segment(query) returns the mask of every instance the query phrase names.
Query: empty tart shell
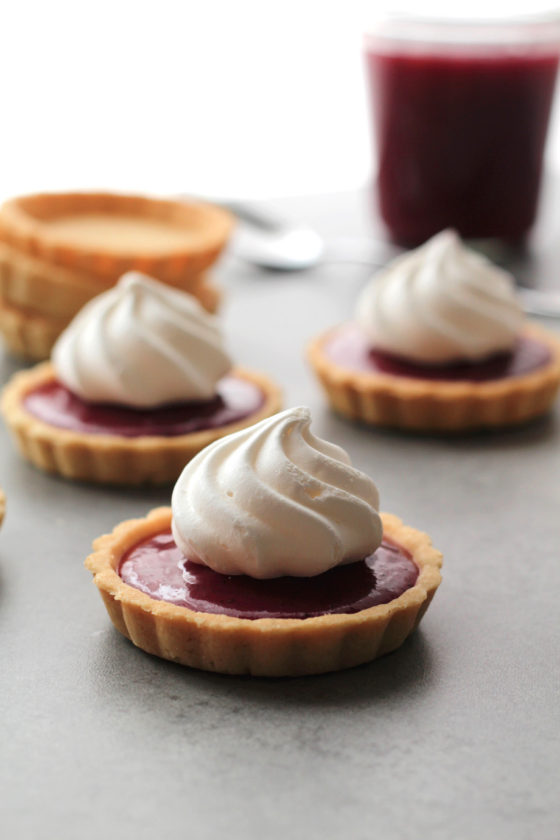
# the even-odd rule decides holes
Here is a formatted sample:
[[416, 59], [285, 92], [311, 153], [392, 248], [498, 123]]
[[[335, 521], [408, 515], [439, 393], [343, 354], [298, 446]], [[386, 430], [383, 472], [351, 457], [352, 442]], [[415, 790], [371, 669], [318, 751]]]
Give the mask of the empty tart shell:
[[[31, 310], [38, 314], [52, 318], [71, 318], [92, 298], [105, 291], [115, 284], [111, 278], [100, 278], [52, 264], [20, 252], [0, 242], [0, 296], [8, 305]], [[195, 277], [175, 278], [173, 285], [198, 297], [210, 312], [216, 310], [219, 300], [219, 294], [215, 286], [210, 285], [207, 273]]]
[[49, 357], [52, 347], [63, 329], [67, 326], [69, 319], [53, 318], [39, 314], [31, 310], [19, 308], [10, 304], [0, 298], [0, 332], [8, 349], [14, 354], [30, 360], [40, 361]]
[[16, 373], [4, 388], [0, 405], [4, 417], [21, 455], [40, 469], [72, 479], [103, 483], [130, 485], [170, 483], [177, 478], [186, 464], [196, 453], [215, 440], [246, 427], [276, 413], [281, 408], [281, 393], [277, 385], [263, 374], [240, 368], [234, 368], [231, 374], [257, 385], [263, 393], [264, 402], [257, 411], [240, 421], [214, 429], [203, 430], [184, 435], [123, 437], [113, 434], [91, 434], [60, 428], [38, 419], [27, 410], [24, 403], [27, 393], [56, 378], [51, 362], [45, 362], [30, 369]]
[[20, 252], [0, 242], [0, 297], [10, 306], [32, 310], [37, 314], [52, 318], [69, 319], [75, 315], [79, 309], [93, 297], [113, 286], [112, 280], [95, 277], [58, 266]]
[[545, 414], [552, 406], [560, 385], [560, 338], [531, 323], [525, 327], [523, 334], [545, 344], [550, 352], [550, 360], [544, 365], [526, 374], [483, 382], [437, 381], [373, 371], [365, 372], [343, 367], [330, 359], [324, 348], [338, 328], [334, 328], [314, 339], [308, 347], [308, 359], [319, 380], [332, 407], [346, 417], [369, 424], [425, 432], [459, 432], [520, 424]]
[[126, 271], [139, 270], [164, 282], [173, 282], [176, 278], [196, 277], [205, 271], [217, 258], [226, 244], [234, 222], [230, 214], [218, 207], [206, 203], [155, 199], [144, 196], [86, 192], [27, 195], [6, 201], [0, 211], [0, 238], [15, 249], [50, 263], [83, 273], [115, 281]]
[[417, 626], [430, 603], [441, 580], [440, 570], [442, 559], [426, 534], [406, 526], [395, 516], [382, 514], [384, 533], [410, 553], [420, 572], [415, 585], [389, 603], [372, 607], [353, 614], [336, 614], [303, 619], [248, 619], [198, 612], [155, 599], [123, 582], [117, 572], [121, 558], [132, 546], [170, 528], [171, 508], [159, 508], [151, 512], [146, 518], [126, 521], [117, 526], [112, 533], [94, 540], [94, 552], [86, 559], [86, 566], [92, 573], [113, 624], [121, 633], [146, 652], [194, 668], [230, 674], [248, 674], [273, 677], [314, 674], [344, 669], [370, 661], [399, 647]]

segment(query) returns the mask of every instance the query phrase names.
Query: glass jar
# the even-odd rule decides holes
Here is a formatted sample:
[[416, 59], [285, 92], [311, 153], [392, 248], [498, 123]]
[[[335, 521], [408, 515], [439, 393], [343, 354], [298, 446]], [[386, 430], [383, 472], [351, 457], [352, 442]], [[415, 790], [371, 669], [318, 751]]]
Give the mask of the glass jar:
[[497, 238], [513, 242], [522, 241], [535, 220], [542, 172], [544, 148], [554, 92], [560, 49], [560, 16], [548, 15], [537, 18], [474, 21], [395, 17], [382, 19], [365, 37], [365, 54], [378, 167], [375, 191], [381, 215], [393, 240], [407, 246], [417, 245], [444, 228], [453, 227], [465, 238]]

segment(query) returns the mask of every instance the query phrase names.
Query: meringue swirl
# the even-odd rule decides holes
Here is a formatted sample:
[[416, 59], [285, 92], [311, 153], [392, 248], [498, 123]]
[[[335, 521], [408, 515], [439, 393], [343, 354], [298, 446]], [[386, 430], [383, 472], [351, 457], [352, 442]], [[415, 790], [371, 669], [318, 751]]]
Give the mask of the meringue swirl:
[[118, 404], [138, 408], [149, 408], [169, 403], [210, 399], [216, 394], [216, 383], [231, 369], [231, 361], [225, 351], [218, 321], [206, 312], [194, 297], [136, 272], [124, 274], [115, 286], [87, 303], [58, 338], [52, 353], [52, 360], [59, 380], [73, 393], [86, 401]]
[[377, 349], [423, 363], [444, 364], [460, 360], [477, 361], [498, 352], [511, 350], [521, 327], [523, 315], [515, 296], [513, 276], [496, 266], [484, 257], [464, 247], [458, 235], [453, 230], [444, 230], [419, 248], [396, 259], [375, 276], [359, 297], [356, 312], [356, 319]]
[[352, 466], [349, 456], [343, 449], [312, 434], [310, 430], [311, 416], [308, 407], [290, 409], [213, 443], [197, 455], [184, 469], [175, 486], [172, 497], [172, 530], [177, 545], [188, 559], [227, 575], [243, 574], [262, 579], [284, 576], [312, 577], [338, 565], [357, 561], [371, 554], [382, 542], [382, 524], [378, 512], [379, 498], [376, 486], [370, 478]]

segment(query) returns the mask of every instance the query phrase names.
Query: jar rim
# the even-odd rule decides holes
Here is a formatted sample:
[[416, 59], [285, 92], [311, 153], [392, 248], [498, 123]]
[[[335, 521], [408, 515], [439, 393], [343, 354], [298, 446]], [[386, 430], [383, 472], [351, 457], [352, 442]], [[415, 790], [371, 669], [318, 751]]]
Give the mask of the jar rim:
[[399, 45], [412, 45], [416, 47], [445, 48], [478, 50], [490, 47], [502, 51], [509, 51], [516, 48], [530, 49], [553, 48], [560, 49], [560, 11], [546, 13], [483, 18], [463, 16], [453, 17], [425, 14], [406, 15], [396, 12], [383, 15], [366, 30], [364, 37], [366, 47], [373, 47], [377, 49], [392, 48]]

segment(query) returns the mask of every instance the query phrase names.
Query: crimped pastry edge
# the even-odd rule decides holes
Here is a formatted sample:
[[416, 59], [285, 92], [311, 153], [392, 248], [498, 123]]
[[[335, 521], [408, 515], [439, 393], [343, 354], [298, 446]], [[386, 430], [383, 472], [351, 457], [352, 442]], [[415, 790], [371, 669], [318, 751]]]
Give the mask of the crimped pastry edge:
[[0, 297], [10, 306], [29, 311], [47, 318], [70, 318], [90, 299], [111, 287], [112, 281], [99, 279], [52, 264], [20, 252], [4, 243], [0, 243]]
[[69, 322], [69, 319], [58, 319], [50, 318], [32, 311], [13, 306], [0, 297], [0, 333], [5, 344], [10, 352], [17, 356], [34, 361], [40, 361], [48, 358], [53, 345], [60, 334]]
[[169, 528], [171, 520], [171, 508], [164, 507], [153, 510], [144, 518], [122, 522], [112, 532], [96, 539], [85, 564], [92, 573], [112, 622], [121, 633], [146, 652], [194, 668], [228, 674], [247, 674], [272, 677], [306, 675], [345, 669], [370, 661], [399, 647], [420, 622], [440, 583], [442, 554], [433, 547], [427, 534], [406, 526], [394, 515], [381, 513], [385, 535], [409, 551], [420, 570], [416, 584], [393, 601], [350, 615], [329, 615], [305, 619], [261, 619], [253, 620], [195, 612], [187, 608], [156, 600], [123, 582], [115, 570], [125, 552], [139, 542]]
[[[70, 319], [91, 299], [112, 287], [116, 281], [110, 278], [99, 278], [58, 266], [20, 252], [0, 242], [0, 297], [9, 306], [32, 314], [54, 319]], [[207, 273], [195, 276], [179, 277], [166, 284], [194, 295], [209, 311], [214, 312], [219, 304], [220, 294], [217, 288], [208, 278]]]
[[[166, 282], [178, 277], [197, 276], [214, 263], [226, 245], [233, 226], [233, 217], [226, 211], [212, 204], [192, 201], [176, 201], [145, 196], [115, 193], [78, 192], [74, 193], [43, 193], [16, 197], [5, 202], [0, 209], [0, 238], [17, 249], [46, 261], [95, 276], [116, 279], [128, 270], [141, 271]], [[114, 249], [96, 249], [71, 243], [43, 222], [50, 218], [82, 212], [107, 212], [155, 218], [192, 228], [193, 222], [197, 228], [196, 241], [179, 248], [158, 250], [140, 255], [130, 252], [119, 252]]]
[[336, 364], [325, 355], [323, 347], [339, 326], [320, 335], [307, 346], [307, 357], [332, 407], [339, 413], [351, 419], [369, 424], [417, 431], [450, 433], [504, 427], [523, 423], [545, 414], [552, 406], [560, 385], [560, 338], [535, 324], [527, 324], [522, 333], [543, 342], [550, 348], [552, 358], [548, 364], [527, 374], [480, 383], [468, 382], [445, 382], [412, 378], [382, 373], [354, 371]]
[[264, 374], [241, 368], [233, 368], [232, 374], [256, 384], [263, 392], [266, 400], [258, 411], [241, 421], [213, 430], [204, 430], [185, 435], [170, 437], [146, 436], [127, 438], [116, 435], [87, 434], [59, 428], [43, 422], [26, 411], [23, 402], [26, 393], [56, 377], [51, 362], [45, 362], [14, 375], [4, 388], [0, 402], [0, 408], [16, 445], [21, 455], [36, 466], [45, 471], [58, 474], [70, 479], [119, 485], [164, 484], [174, 481], [190, 458], [214, 440], [254, 424], [278, 411], [281, 406], [281, 392], [278, 386]]

